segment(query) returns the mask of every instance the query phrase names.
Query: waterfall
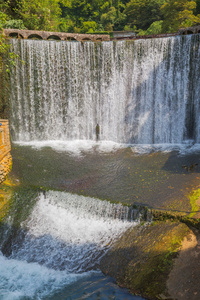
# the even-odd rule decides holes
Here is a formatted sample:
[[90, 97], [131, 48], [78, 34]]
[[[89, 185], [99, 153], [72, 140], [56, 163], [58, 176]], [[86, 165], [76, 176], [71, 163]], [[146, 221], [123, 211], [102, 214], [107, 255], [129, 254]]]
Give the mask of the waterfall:
[[[18, 141], [61, 140], [95, 140], [95, 125], [100, 123], [100, 140], [108, 140], [120, 143], [139, 144], [160, 144], [165, 143], [180, 144], [189, 139], [196, 143], [200, 142], [200, 116], [199, 112], [200, 84], [200, 35], [190, 35], [165, 38], [133, 41], [101, 42], [103, 43], [83, 42], [85, 43], [27, 40], [11, 40], [11, 50], [19, 55], [11, 74], [11, 131], [13, 140]], [[20, 59], [26, 63], [21, 64]]]
[[[30, 299], [64, 299], [47, 297], [54, 295], [59, 291], [87, 276], [92, 272], [93, 276], [97, 269], [99, 261], [115, 240], [121, 236], [126, 230], [138, 224], [139, 212], [132, 208], [124, 207], [120, 204], [113, 204], [93, 198], [75, 195], [69, 193], [53, 191], [49, 191], [44, 193], [40, 192], [30, 215], [22, 222], [12, 238], [8, 241], [9, 249], [5, 246], [6, 240], [1, 248], [5, 256], [0, 252], [0, 298], [3, 299], [4, 295], [10, 299], [24, 299], [27, 297]], [[11, 223], [11, 216], [8, 220], [9, 226]]]

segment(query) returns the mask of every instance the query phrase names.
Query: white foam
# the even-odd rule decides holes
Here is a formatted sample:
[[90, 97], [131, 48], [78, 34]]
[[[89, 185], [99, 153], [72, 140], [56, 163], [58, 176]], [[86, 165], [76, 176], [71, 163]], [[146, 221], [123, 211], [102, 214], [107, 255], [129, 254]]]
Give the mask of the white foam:
[[123, 212], [126, 217], [126, 209], [121, 205], [117, 206], [108, 202], [88, 197], [79, 196], [63, 192], [49, 191], [39, 195], [38, 200], [29, 218], [21, 224], [21, 228], [15, 239], [12, 249], [12, 254], [9, 259], [4, 257], [0, 251], [0, 299], [14, 300], [15, 299], [25, 299], [22, 297], [29, 297], [32, 299], [45, 299], [50, 296], [61, 290], [71, 283], [76, 281], [82, 276], [86, 276], [97, 269], [99, 260], [105, 253], [113, 242], [125, 231], [129, 228], [137, 224], [137, 222], [131, 222], [122, 217]]
[[179, 144], [146, 144], [130, 145], [132, 152], [138, 154], [147, 154], [155, 152], [159, 152], [168, 153], [174, 151], [180, 152], [178, 153], [182, 155], [190, 154], [198, 152], [200, 152], [200, 144], [194, 144], [187, 142], [189, 143]]
[[21, 261], [14, 259], [9, 259], [4, 257], [0, 251], [0, 300], [6, 300], [23, 299], [23, 297], [29, 297], [33, 299], [39, 299], [44, 298], [49, 295], [58, 291], [67, 285], [75, 281], [79, 278], [86, 275], [86, 274], [79, 275], [75, 274], [68, 274], [64, 271], [56, 271], [52, 269], [47, 268], [36, 263], [28, 263], [25, 261]]
[[22, 146], [30, 146], [36, 149], [41, 149], [45, 147], [50, 147], [54, 150], [58, 152], [67, 152], [72, 155], [74, 156], [78, 156], [82, 155], [83, 152], [88, 152], [95, 151], [103, 153], [101, 152], [113, 152], [118, 150], [119, 149], [126, 147], [127, 146], [122, 144], [109, 141], [99, 141], [97, 142], [89, 140], [80, 140], [68, 141], [52, 140], [48, 140], [46, 141], [40, 141], [18, 142], [14, 142], [14, 144]]
[[[45, 195], [41, 194], [37, 203], [35, 206], [31, 215], [22, 225], [22, 229], [26, 233], [24, 238], [19, 247], [15, 247], [12, 253], [12, 258], [24, 260], [31, 262], [37, 262], [51, 268], [66, 270], [69, 272], [84, 272], [92, 269], [98, 265], [99, 260], [113, 242], [125, 231], [136, 224], [138, 222], [129, 222], [122, 215], [123, 206], [113, 210], [113, 205], [106, 201], [102, 201], [97, 199], [69, 194], [71, 193], [48, 191]], [[125, 209], [124, 216], [128, 215]]]
[[[50, 192], [46, 192], [45, 198], [41, 193], [40, 198], [35, 207], [31, 216], [26, 225], [29, 229], [29, 232], [36, 237], [46, 234], [64, 241], [68, 243], [79, 244], [91, 243], [99, 244], [100, 246], [108, 244], [133, 224], [126, 220], [122, 223], [121, 219], [116, 218], [115, 214], [112, 208], [116, 206], [106, 201], [103, 201], [93, 198], [75, 195], [69, 193], [48, 191]], [[121, 204], [120, 207], [124, 208]]]
[[143, 154], [148, 154], [154, 152], [159, 152], [168, 153], [173, 151], [177, 151], [182, 155], [190, 154], [200, 152], [200, 144], [195, 144], [191, 141], [187, 141], [182, 144], [168, 144], [170, 143], [162, 144], [126, 144], [118, 143], [111, 141], [101, 141], [97, 142], [89, 140], [60, 141], [58, 140], [49, 140], [45, 141], [40, 141], [18, 142], [14, 142], [14, 144], [22, 146], [30, 146], [35, 149], [41, 149], [45, 147], [49, 147], [58, 152], [65, 152], [73, 156], [81, 156], [85, 153], [90, 153], [96, 151], [100, 153], [108, 153], [115, 152], [120, 149], [124, 149], [130, 147], [133, 153], [142, 155]]

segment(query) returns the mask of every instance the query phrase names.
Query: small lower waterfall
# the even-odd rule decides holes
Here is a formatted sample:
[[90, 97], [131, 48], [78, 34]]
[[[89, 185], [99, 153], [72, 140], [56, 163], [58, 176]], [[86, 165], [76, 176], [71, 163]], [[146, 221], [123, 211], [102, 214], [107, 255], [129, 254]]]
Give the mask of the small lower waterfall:
[[120, 143], [143, 144], [159, 144], [163, 143], [180, 144], [189, 139], [196, 143], [200, 143], [200, 119], [199, 115], [200, 103], [200, 35], [181, 36], [166, 38], [144, 40], [94, 43], [90, 42], [68, 42], [21, 40], [11, 40], [12, 49], [25, 64], [21, 64], [20, 60], [16, 60], [16, 65], [11, 74], [11, 129], [13, 140], [17, 141], [50, 140], [95, 140], [95, 125], [100, 123], [100, 140], [109, 140]]
[[[138, 223], [139, 212], [134, 209], [92, 198], [75, 195], [63, 192], [49, 191], [50, 192], [40, 193], [29, 217], [21, 223], [20, 227], [10, 243], [9, 255], [2, 244], [1, 249], [5, 256], [0, 253], [0, 299], [7, 299], [70, 299], [68, 298], [50, 298], [50, 296], [55, 294], [64, 288], [90, 274], [95, 273], [100, 259], [115, 240], [125, 231]], [[13, 223], [9, 217], [9, 224]]]

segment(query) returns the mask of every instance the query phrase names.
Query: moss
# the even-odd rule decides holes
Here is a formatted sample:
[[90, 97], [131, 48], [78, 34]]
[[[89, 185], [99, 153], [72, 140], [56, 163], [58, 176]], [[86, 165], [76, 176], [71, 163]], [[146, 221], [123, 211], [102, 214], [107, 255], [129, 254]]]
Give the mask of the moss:
[[190, 231], [188, 226], [179, 222], [161, 221], [163, 222], [157, 221], [152, 225], [139, 226], [128, 231], [113, 247], [101, 262], [101, 269], [103, 272], [116, 278], [119, 285], [127, 288], [134, 293], [136, 293], [148, 297], [148, 299], [159, 299], [159, 295], [164, 293], [167, 297], [166, 282], [167, 277], [173, 265], [173, 260], [178, 254], [183, 239]]
[[135, 289], [139, 291], [144, 295], [150, 296], [152, 298], [158, 298], [161, 293], [166, 293], [166, 279], [172, 267], [173, 263], [173, 259], [176, 257], [181, 245], [181, 243], [188, 229], [184, 227], [180, 229], [175, 228], [166, 234], [165, 237], [163, 234], [159, 243], [155, 242], [155, 235], [152, 241], [154, 245], [150, 245], [144, 252], [147, 258], [145, 262], [140, 265], [136, 271], [129, 267], [127, 272], [129, 281], [129, 288], [135, 290]]
[[199, 207], [196, 202], [197, 202], [197, 201], [200, 197], [200, 189], [196, 189], [198, 190], [193, 191], [189, 196], [191, 207], [191, 213], [189, 215], [190, 219], [191, 218], [199, 211]]
[[170, 220], [171, 222], [175, 222], [179, 221], [185, 224], [190, 227], [193, 227], [197, 229], [200, 229], [200, 219], [198, 218], [191, 218], [189, 214], [189, 216], [184, 216], [177, 214], [169, 212], [166, 212], [154, 210], [152, 212], [154, 221], [163, 221]]

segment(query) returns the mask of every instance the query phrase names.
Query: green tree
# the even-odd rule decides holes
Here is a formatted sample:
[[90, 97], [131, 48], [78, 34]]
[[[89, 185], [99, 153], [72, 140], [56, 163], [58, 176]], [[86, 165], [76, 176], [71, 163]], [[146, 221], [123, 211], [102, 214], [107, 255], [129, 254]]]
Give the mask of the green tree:
[[60, 5], [59, 4], [59, 0], [33, 0], [35, 1], [29, 0], [18, 0], [18, 6], [15, 11], [20, 17], [20, 19], [22, 19], [24, 24], [27, 29], [34, 30], [57, 30], [60, 20], [59, 20], [61, 13]]
[[27, 29], [24, 24], [23, 21], [18, 19], [19, 20], [15, 19], [13, 20], [9, 20], [4, 22], [3, 27], [4, 28], [20, 29]]
[[97, 28], [97, 23], [94, 21], [86, 21], [85, 23], [84, 21], [81, 29], [81, 32], [86, 33], [94, 33]]
[[101, 21], [105, 29], [105, 30], [110, 31], [112, 31], [113, 30], [114, 22], [116, 18], [117, 15], [115, 7], [112, 6], [110, 7], [108, 12], [103, 14], [101, 17]]
[[197, 24], [200, 23], [200, 19], [199, 15], [197, 16], [193, 15], [196, 8], [196, 2], [192, 0], [191, 1], [183, 0], [175, 0], [177, 1], [171, 0], [169, 0], [165, 3], [164, 3], [161, 9], [164, 17], [163, 26], [163, 32], [177, 32], [179, 28], [189, 27]]
[[145, 31], [141, 30], [139, 30], [138, 35], [148, 35], [161, 34], [162, 32], [162, 28], [163, 20], [159, 20], [161, 21], [156, 21], [151, 24], [149, 28]]
[[70, 19], [74, 25], [74, 29], [80, 28], [82, 32], [86, 30], [88, 26], [86, 22], [95, 22], [97, 25], [90, 27], [90, 31], [98, 30], [96, 31], [112, 30], [113, 28], [116, 30], [122, 30], [126, 24], [126, 16], [124, 13], [125, 5], [128, 0], [121, 1], [119, 0], [87, 0], [63, 0], [61, 5], [62, 13], [62, 18], [66, 19], [66, 20]]
[[200, 14], [200, 0], [196, 0], [196, 4], [195, 15], [196, 15]]
[[133, 27], [134, 25], [141, 29], [146, 30], [147, 30], [152, 23], [156, 21], [160, 21], [162, 19], [162, 15], [161, 8], [165, 0], [131, 0], [131, 1], [127, 3], [124, 13], [127, 15], [127, 25]]
[[96, 23], [97, 25], [97, 31], [100, 24], [101, 14], [105, 12], [109, 9], [109, 3], [108, 1], [100, 0], [101, 1], [95, 0], [63, 0], [62, 4], [61, 5], [62, 12], [62, 16], [65, 20], [69, 20], [69, 18], [74, 25], [73, 31], [77, 30], [78, 28], [83, 32], [87, 32], [89, 23], [85, 22], [96, 22], [89, 25], [93, 24], [90, 28], [89, 30], [95, 30], [96, 25], [93, 25]]

